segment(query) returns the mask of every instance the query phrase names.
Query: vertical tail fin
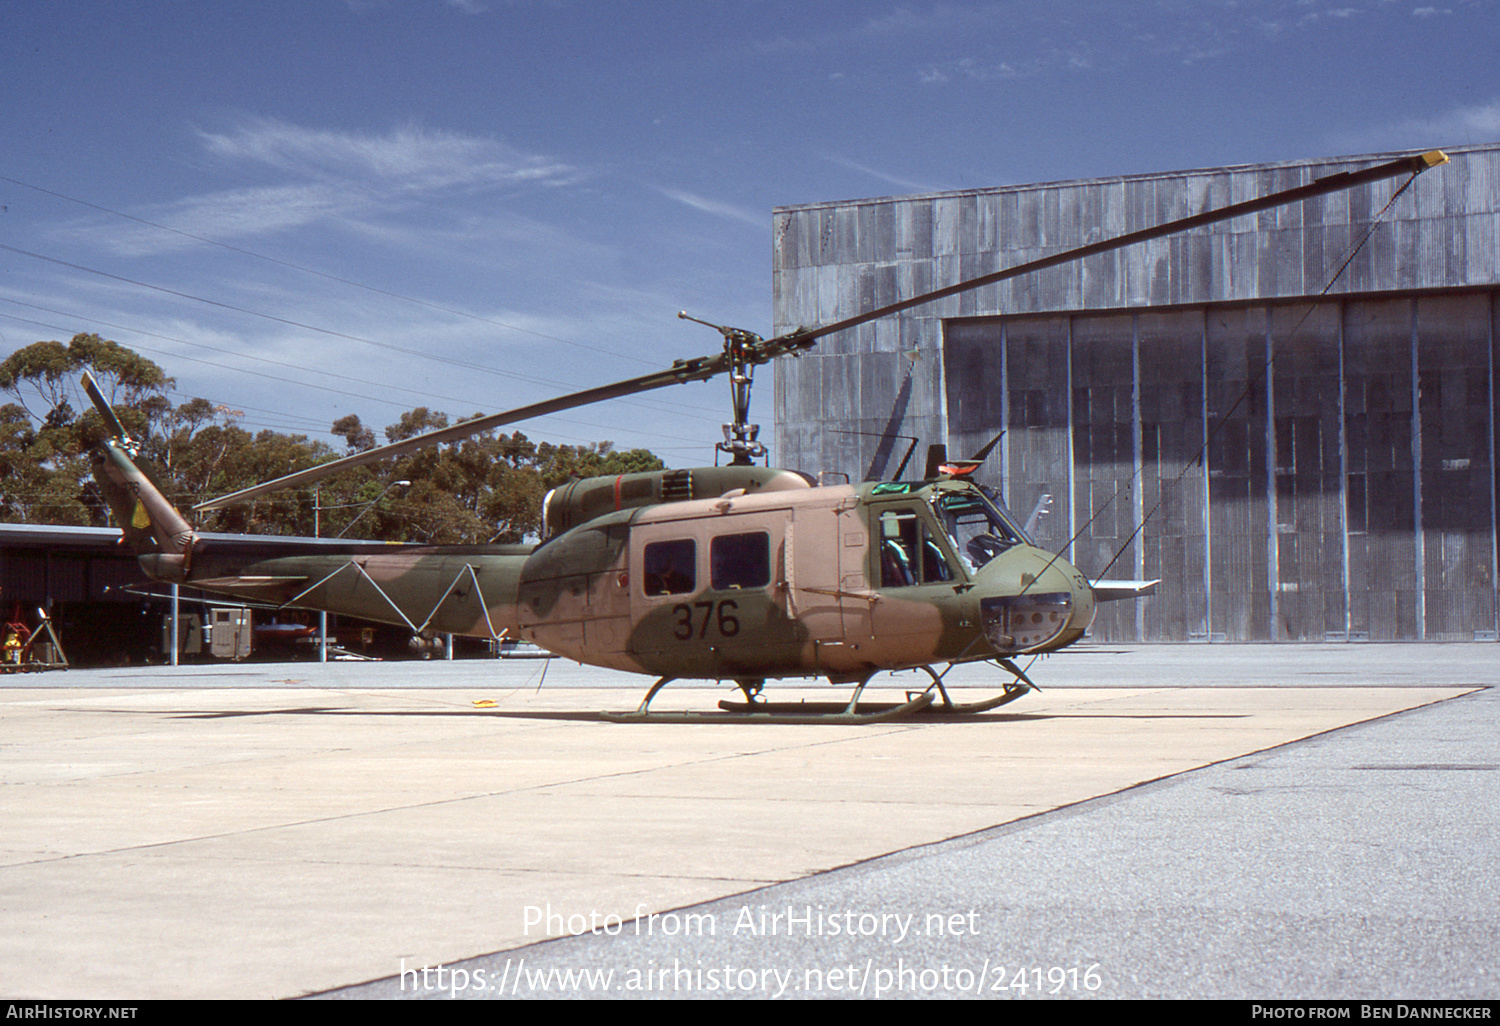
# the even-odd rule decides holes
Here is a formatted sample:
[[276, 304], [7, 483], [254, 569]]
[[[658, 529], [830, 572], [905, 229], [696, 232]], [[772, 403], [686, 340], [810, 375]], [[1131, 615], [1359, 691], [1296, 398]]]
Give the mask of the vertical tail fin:
[[113, 434], [98, 445], [93, 456], [95, 478], [103, 491], [126, 542], [137, 556], [147, 574], [156, 580], [179, 581], [186, 579], [192, 553], [195, 532], [150, 478], [134, 462], [139, 446], [125, 430], [92, 378], [86, 371], [82, 385]]

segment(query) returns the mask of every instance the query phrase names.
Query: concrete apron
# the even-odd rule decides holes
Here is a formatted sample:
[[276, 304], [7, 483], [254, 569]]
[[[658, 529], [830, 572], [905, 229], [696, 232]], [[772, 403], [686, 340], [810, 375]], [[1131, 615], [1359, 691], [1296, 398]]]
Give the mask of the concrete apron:
[[[597, 709], [631, 709], [639, 696], [618, 689], [545, 691], [298, 689], [25, 689], [0, 690], [4, 753], [0, 766], [0, 996], [14, 998], [289, 997], [380, 978], [729, 895], [1025, 817], [1177, 773], [1471, 691], [1471, 687], [1075, 688], [1046, 691], [967, 722], [932, 720], [865, 726], [607, 724], [591, 719]], [[654, 707], [709, 709], [730, 690], [680, 687], [663, 692]], [[833, 698], [825, 689], [776, 689], [776, 700]], [[870, 700], [898, 699], [900, 691], [870, 689]]]

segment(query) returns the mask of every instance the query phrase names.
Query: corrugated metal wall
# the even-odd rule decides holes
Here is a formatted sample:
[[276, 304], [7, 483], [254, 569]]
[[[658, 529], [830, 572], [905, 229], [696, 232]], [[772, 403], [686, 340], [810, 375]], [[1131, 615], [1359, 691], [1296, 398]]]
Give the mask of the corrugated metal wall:
[[[0, 603], [8, 614], [17, 602], [26, 608], [51, 602], [136, 601], [122, 592], [125, 586], [140, 586], [143, 581], [138, 563], [131, 554], [115, 551], [50, 551], [0, 545]], [[105, 549], [107, 543], [100, 542], [101, 550]]]
[[[901, 433], [971, 452], [1006, 427], [997, 470], [1011, 504], [1024, 518], [1042, 494], [1054, 496], [1041, 541], [1069, 553], [1081, 569], [1114, 577], [1163, 577], [1155, 599], [1104, 607], [1093, 634], [1112, 640], [1290, 640], [1493, 637], [1496, 629], [1495, 337], [1500, 271], [1500, 146], [1453, 150], [1454, 162], [1420, 177], [1321, 300], [1315, 298], [1400, 182], [1378, 184], [981, 289], [826, 339], [813, 354], [777, 365], [776, 462], [808, 471], [837, 470], [857, 479], [890, 475], [902, 448], [880, 439]], [[1378, 161], [1384, 156], [784, 209], [776, 212], [776, 329], [821, 323], [1064, 248]]]
[[1094, 637], [1113, 640], [1473, 639], [1494, 637], [1496, 623], [1494, 324], [1500, 311], [1500, 289], [1462, 294], [950, 322], [945, 338], [950, 432], [961, 451], [974, 451], [1004, 425], [998, 468], [1012, 506], [1025, 517], [1044, 494], [1054, 497], [1037, 539], [1095, 575], [1164, 580], [1155, 599], [1106, 606], [1095, 623]]

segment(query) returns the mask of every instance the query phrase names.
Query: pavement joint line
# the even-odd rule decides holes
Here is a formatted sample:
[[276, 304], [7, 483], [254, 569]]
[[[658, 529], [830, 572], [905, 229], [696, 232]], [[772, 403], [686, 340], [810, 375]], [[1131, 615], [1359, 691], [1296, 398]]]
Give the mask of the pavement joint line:
[[918, 853], [931, 849], [945, 849], [951, 845], [957, 850], [980, 843], [985, 839], [1021, 832], [1043, 825], [1042, 820], [1070, 818], [1128, 800], [1132, 797], [1188, 782], [1186, 778], [1202, 771], [1317, 741], [1345, 731], [1352, 731], [1433, 708], [1448, 702], [1457, 702], [1492, 688], [1478, 685], [1474, 690], [1321, 731], [1299, 738], [1189, 768], [1137, 783], [1107, 794], [1098, 795], [1069, 804], [1052, 808], [935, 842], [917, 845], [853, 864], [891, 858], [907, 853]]
[[[184, 861], [221, 863], [284, 864], [290, 861], [298, 865], [341, 867], [384, 866], [424, 871], [449, 871], [491, 874], [505, 876], [554, 876], [587, 878], [597, 874], [587, 871], [562, 868], [498, 867], [457, 863], [426, 863], [384, 862], [356, 859], [300, 858], [289, 860], [283, 857], [269, 858], [229, 854], [180, 856]], [[655, 873], [617, 871], [611, 875], [626, 879], [744, 882], [763, 879], [751, 876], [711, 874]], [[93, 858], [93, 853], [78, 853], [67, 858]], [[764, 883], [756, 886], [767, 886], [782, 881], [764, 877]], [[61, 859], [47, 859], [40, 863], [61, 861]], [[23, 862], [12, 865], [32, 865], [37, 863]], [[112, 855], [118, 852], [105, 852], [101, 855]]]
[[[867, 733], [843, 738], [831, 738], [802, 743], [769, 747], [750, 752], [736, 752], [645, 767], [516, 787], [335, 815], [292, 820], [250, 828], [87, 852], [73, 852], [58, 856], [24, 861], [17, 865], [32, 865], [122, 854], [230, 838], [251, 836], [266, 832], [446, 806], [483, 799], [554, 789], [675, 769], [710, 765], [735, 759], [804, 749], [858, 740]], [[844, 798], [822, 801], [806, 798], [781, 800], [818, 804], [848, 804]], [[156, 768], [113, 775], [105, 780], [158, 773]], [[243, 765], [272, 758], [280, 758], [279, 754], [232, 761], [231, 765]], [[678, 802], [677, 796], [637, 796], [638, 797]], [[78, 785], [75, 780], [40, 786], [70, 787]], [[318, 755], [351, 750], [345, 748], [334, 748], [313, 754]], [[897, 726], [911, 728], [919, 725], [894, 725], [893, 729], [878, 732], [882, 734], [894, 733]], [[916, 804], [908, 801], [880, 803], [907, 805]], [[318, 864], [320, 860], [297, 860], [309, 864]], [[430, 744], [430, 741], [414, 742], [409, 744]]]
[[[1008, 821], [936, 841], [923, 843], [828, 868], [801, 880], [831, 878], [877, 863], [894, 866], [911, 863], [984, 844], [988, 840], [1036, 829], [1052, 822], [1074, 818], [1151, 793], [1190, 782], [1190, 778], [1201, 772], [1280, 750], [1293, 748], [1345, 731], [1351, 731], [1466, 698], [1491, 688], [1480, 684], [1470, 691], [1336, 727], [1260, 749], [1181, 770], [1062, 806], [1046, 808]], [[776, 880], [747, 890], [657, 911], [657, 915], [688, 912], [697, 908], [745, 899], [794, 881]], [[533, 943], [474, 955], [476, 959], [498, 955], [523, 956], [526, 952], [574, 939], [567, 937], [550, 937]], [[321, 993], [330, 993], [347, 987], [337, 987]], [[635, 922], [646, 917], [638, 917], [624, 922]]]

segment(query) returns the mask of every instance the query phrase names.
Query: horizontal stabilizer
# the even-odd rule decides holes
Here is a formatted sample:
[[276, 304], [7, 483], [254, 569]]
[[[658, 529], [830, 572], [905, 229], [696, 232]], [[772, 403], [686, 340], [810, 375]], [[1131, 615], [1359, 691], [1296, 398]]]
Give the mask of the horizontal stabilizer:
[[1099, 580], [1091, 582], [1096, 602], [1147, 597], [1154, 593], [1156, 586], [1160, 583], [1160, 579], [1147, 581], [1141, 580]]

